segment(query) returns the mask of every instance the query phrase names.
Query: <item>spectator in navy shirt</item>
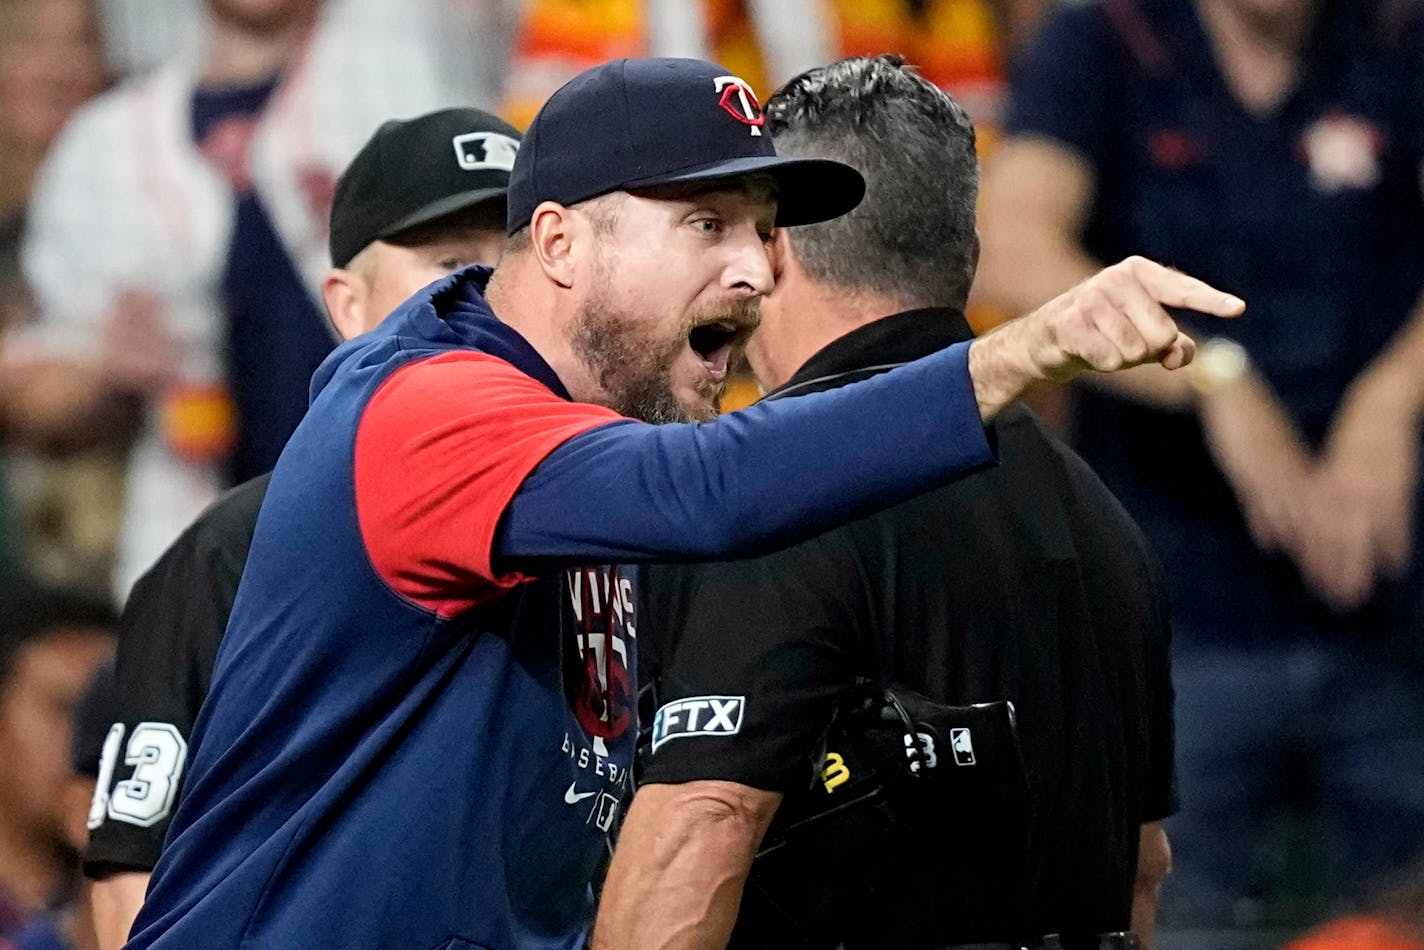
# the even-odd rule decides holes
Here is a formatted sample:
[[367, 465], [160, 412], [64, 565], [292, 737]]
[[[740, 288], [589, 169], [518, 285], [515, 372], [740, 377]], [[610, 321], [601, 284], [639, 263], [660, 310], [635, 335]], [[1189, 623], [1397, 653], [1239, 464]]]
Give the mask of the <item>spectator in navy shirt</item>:
[[1195, 926], [1232, 926], [1260, 919], [1261, 898], [1282, 889], [1264, 873], [1268, 831], [1284, 803], [1312, 805], [1311, 863], [1329, 878], [1320, 906], [1349, 899], [1373, 877], [1402, 866], [1424, 842], [1424, 574], [1417, 546], [1419, 424], [1424, 415], [1424, 211], [1419, 178], [1424, 147], [1424, 75], [1418, 4], [1225, 0], [1104, 0], [1066, 7], [1051, 18], [1014, 70], [1008, 139], [985, 173], [981, 291], [1012, 309], [1034, 305], [1123, 253], [1140, 253], [1241, 290], [1252, 306], [1246, 319], [1212, 329], [1189, 379], [1147, 370], [1091, 381], [1077, 393], [1077, 446], [1142, 525], [1163, 556], [1174, 612], [1182, 812], [1171, 827], [1176, 871], [1163, 896], [1166, 917]]

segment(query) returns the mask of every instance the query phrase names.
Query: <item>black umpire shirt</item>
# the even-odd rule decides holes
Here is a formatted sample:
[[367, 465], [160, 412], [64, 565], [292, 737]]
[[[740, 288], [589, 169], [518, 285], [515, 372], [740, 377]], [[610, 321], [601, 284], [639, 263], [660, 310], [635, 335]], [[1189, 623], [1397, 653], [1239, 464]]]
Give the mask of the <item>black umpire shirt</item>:
[[[856, 900], [861, 933], [843, 933], [846, 946], [888, 946], [884, 922], [895, 917], [904, 946], [934, 946], [1021, 934], [1094, 933], [1128, 928], [1140, 824], [1161, 819], [1175, 809], [1167, 619], [1156, 564], [1135, 524], [1082, 461], [1046, 431], [1027, 409], [1016, 405], [996, 422], [999, 466], [766, 557], [714, 564], [650, 566], [644, 586], [646, 627], [670, 633], [641, 645], [646, 681], [656, 681], [656, 703], [677, 715], [648, 760], [643, 782], [725, 780], [789, 794], [804, 786], [837, 697], [860, 677], [892, 682], [942, 703], [960, 705], [1008, 699], [1014, 704], [1026, 778], [1029, 869], [1023, 881], [988, 881], [975, 895], [957, 894], [945, 882], [965, 879], [952, 828], [976, 818], [943, 803], [948, 819], [888, 861], [886, 879]], [[858, 329], [825, 347], [769, 398], [807, 398], [971, 337], [962, 314], [941, 308], [895, 314]], [[735, 945], [764, 945], [744, 905]], [[982, 900], [985, 893], [1026, 894], [1017, 904]], [[709, 710], [725, 713], [711, 728]], [[688, 729], [689, 708], [702, 713]]]
[[214, 661], [230, 615], [270, 476], [265, 474], [233, 489], [201, 515], [136, 583], [120, 618], [117, 663], [117, 709], [119, 718], [106, 744], [99, 779], [107, 798], [98, 795], [90, 814], [90, 840], [84, 855], [85, 873], [100, 878], [121, 871], [151, 871], [157, 861], [183, 779], [188, 739], [211, 684]]

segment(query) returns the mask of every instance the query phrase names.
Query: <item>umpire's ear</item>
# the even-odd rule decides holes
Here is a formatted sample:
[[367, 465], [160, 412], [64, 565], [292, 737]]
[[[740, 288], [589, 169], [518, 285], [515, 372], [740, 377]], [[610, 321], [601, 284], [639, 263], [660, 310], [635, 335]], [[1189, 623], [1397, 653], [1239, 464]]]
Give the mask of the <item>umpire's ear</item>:
[[365, 294], [361, 276], [349, 269], [334, 268], [323, 278], [322, 295], [331, 322], [342, 339], [348, 340], [364, 331]]
[[791, 245], [789, 228], [781, 227], [773, 229], [772, 238], [768, 245], [768, 249], [774, 281], [780, 280], [790, 257], [794, 252]]

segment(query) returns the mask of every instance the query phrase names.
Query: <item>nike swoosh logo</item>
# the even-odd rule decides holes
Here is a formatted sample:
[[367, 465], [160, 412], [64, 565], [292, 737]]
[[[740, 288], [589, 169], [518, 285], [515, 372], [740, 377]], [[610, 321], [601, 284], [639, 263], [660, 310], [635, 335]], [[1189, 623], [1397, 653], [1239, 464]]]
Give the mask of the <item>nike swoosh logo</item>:
[[565, 794], [564, 798], [565, 802], [571, 805], [598, 794], [597, 791], [583, 792], [581, 793], [576, 791], [576, 783], [571, 783]]

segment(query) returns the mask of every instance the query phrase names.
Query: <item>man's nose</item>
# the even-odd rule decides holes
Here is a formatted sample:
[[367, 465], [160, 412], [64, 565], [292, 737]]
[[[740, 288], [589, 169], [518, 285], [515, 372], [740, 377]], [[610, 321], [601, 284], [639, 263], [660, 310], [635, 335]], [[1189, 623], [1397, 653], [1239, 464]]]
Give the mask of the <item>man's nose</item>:
[[760, 235], [753, 230], [751, 234], [737, 241], [725, 272], [725, 281], [729, 289], [741, 290], [753, 296], [760, 296], [770, 292], [775, 284], [770, 255], [770, 249]]

